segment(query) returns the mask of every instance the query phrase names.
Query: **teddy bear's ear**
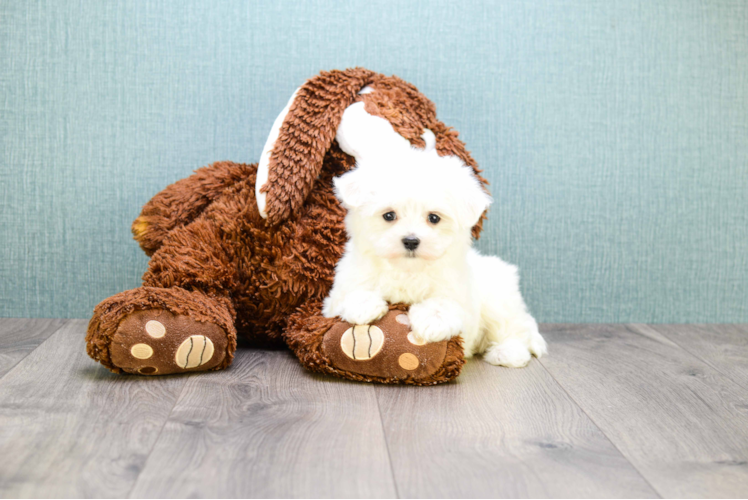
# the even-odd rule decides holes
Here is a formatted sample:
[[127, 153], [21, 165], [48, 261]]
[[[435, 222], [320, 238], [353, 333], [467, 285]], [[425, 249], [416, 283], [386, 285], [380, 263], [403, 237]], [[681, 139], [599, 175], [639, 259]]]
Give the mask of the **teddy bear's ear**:
[[331, 147], [344, 112], [354, 101], [361, 90], [374, 80], [377, 74], [361, 67], [342, 71], [324, 72], [308, 81], [298, 89], [274, 124], [260, 159], [256, 184], [256, 195], [259, 212], [271, 226], [286, 219], [303, 204], [321, 170], [326, 152]]
[[480, 220], [485, 211], [489, 208], [493, 200], [491, 196], [487, 193], [479, 181], [475, 179], [473, 172], [467, 167], [461, 167], [461, 173], [465, 177], [465, 181], [461, 183], [457, 183], [454, 187], [460, 190], [461, 197], [457, 202], [461, 205], [458, 209], [458, 217], [462, 226], [468, 228], [474, 227]]

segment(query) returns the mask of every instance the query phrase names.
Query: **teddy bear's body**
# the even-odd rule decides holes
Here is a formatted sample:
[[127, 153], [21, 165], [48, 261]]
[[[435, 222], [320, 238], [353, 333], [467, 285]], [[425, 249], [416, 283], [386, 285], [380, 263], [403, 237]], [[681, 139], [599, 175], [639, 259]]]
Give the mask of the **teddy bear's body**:
[[[220, 162], [201, 169], [157, 194], [145, 207], [133, 225], [134, 236], [151, 259], [141, 287], [115, 295], [96, 306], [87, 337], [88, 354], [112, 370], [149, 375], [226, 368], [232, 361], [237, 333], [255, 346], [289, 345], [307, 368], [356, 380], [428, 384], [446, 381], [458, 375], [463, 362], [458, 339], [429, 346], [410, 345], [406, 339], [409, 330], [404, 306], [393, 305], [389, 314], [367, 329], [320, 316], [321, 304], [333, 284], [335, 265], [342, 255], [346, 237], [343, 221], [346, 213], [334, 195], [332, 179], [355, 167], [355, 158], [342, 150], [334, 138], [344, 111], [352, 102], [365, 101], [367, 112], [387, 120], [395, 131], [416, 146], [423, 147], [421, 136], [427, 127], [434, 133], [438, 153], [457, 155], [479, 175], [476, 165], [454, 133], [436, 120], [433, 105], [412, 86], [394, 77], [385, 77], [362, 69], [325, 73], [301, 86], [271, 148], [268, 181], [257, 187], [258, 165]], [[363, 339], [369, 344], [368, 357], [355, 354]], [[378, 347], [372, 356], [371, 344]]]
[[352, 166], [351, 158], [331, 148], [325, 161], [326, 169], [306, 202], [296, 214], [270, 231], [265, 231], [265, 222], [258, 212], [255, 195], [256, 164], [247, 165], [228, 162], [220, 162], [199, 170], [193, 176], [173, 184], [148, 203], [135, 225], [141, 227], [136, 239], [147, 240], [154, 213], [173, 214], [172, 200], [181, 198], [179, 191], [194, 192], [195, 184], [216, 188], [204, 210], [166, 232], [161, 243], [152, 255], [148, 270], [142, 279], [145, 287], [196, 289], [221, 296], [230, 296], [236, 313], [235, 325], [237, 333], [255, 345], [282, 345], [289, 315], [306, 302], [325, 299], [333, 282], [335, 264], [339, 260], [346, 237], [343, 224], [344, 212], [333, 194], [331, 178], [344, 172]]

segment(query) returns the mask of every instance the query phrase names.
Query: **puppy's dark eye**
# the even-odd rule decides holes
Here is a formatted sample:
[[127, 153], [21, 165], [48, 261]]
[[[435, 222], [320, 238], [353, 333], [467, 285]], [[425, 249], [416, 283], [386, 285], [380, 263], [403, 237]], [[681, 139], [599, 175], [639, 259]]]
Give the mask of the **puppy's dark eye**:
[[428, 215], [428, 221], [433, 224], [437, 224], [441, 219], [439, 215], [433, 213]]
[[395, 212], [393, 211], [389, 211], [391, 212], [384, 213], [383, 216], [384, 220], [390, 222], [394, 221], [397, 217]]

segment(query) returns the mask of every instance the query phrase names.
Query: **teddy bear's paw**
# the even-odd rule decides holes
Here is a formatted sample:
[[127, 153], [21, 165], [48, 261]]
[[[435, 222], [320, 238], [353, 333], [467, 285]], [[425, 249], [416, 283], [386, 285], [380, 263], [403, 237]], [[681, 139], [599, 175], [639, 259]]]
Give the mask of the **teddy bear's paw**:
[[369, 324], [353, 324], [346, 322], [339, 322], [325, 334], [322, 348], [331, 365], [342, 375], [349, 374], [366, 377], [376, 377], [378, 381], [390, 382], [409, 381], [416, 383], [427, 383], [434, 374], [442, 367], [447, 355], [448, 341], [427, 343], [415, 337], [410, 329], [411, 321], [407, 312], [396, 310], [391, 310], [380, 319]]
[[187, 316], [174, 314], [161, 309], [134, 311], [123, 319], [112, 339], [110, 350], [112, 364], [126, 372], [147, 375], [158, 375], [209, 370], [218, 366], [225, 358], [229, 338], [222, 328], [212, 323], [197, 321]]

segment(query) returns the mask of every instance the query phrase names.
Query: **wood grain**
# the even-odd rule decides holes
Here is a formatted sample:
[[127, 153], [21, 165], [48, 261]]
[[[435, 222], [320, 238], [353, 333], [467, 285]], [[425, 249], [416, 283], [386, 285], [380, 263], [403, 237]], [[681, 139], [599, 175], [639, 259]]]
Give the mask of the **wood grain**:
[[736, 383], [653, 329], [622, 325], [544, 325], [543, 330], [552, 347], [552, 355], [541, 361], [551, 374], [663, 497], [745, 497], [748, 493], [748, 393]]
[[522, 370], [496, 368], [477, 360], [470, 362], [456, 383], [430, 388], [376, 386], [309, 375], [288, 352], [240, 349], [230, 370], [185, 376], [147, 378], [111, 374], [86, 357], [84, 346], [85, 320], [0, 320], [0, 414], [0, 497], [395, 497], [653, 497], [748, 497], [748, 391], [746, 387], [746, 327], [737, 325], [543, 325], [552, 353]]
[[190, 379], [172, 413], [133, 491], [132, 496], [199, 497], [394, 497], [396, 494], [373, 386], [314, 376], [304, 371], [288, 351], [240, 350], [230, 370], [204, 374]]
[[376, 390], [379, 399], [387, 441], [400, 497], [656, 497], [656, 493], [549, 375], [538, 362], [534, 360], [525, 370], [494, 367], [480, 360], [470, 361], [456, 383], [430, 388], [378, 386]]
[[708, 364], [748, 390], [748, 324], [722, 324], [718, 325], [708, 324], [706, 325], [635, 325], [636, 330], [651, 329], [657, 331], [690, 353]]
[[56, 331], [64, 325], [65, 320], [57, 319], [27, 319], [3, 318], [0, 322], [0, 379], [19, 362]]
[[127, 496], [187, 378], [169, 377], [154, 379], [112, 374], [89, 359], [85, 352], [84, 339], [87, 320], [70, 320], [22, 361], [0, 381], [0, 497], [123, 497]]

